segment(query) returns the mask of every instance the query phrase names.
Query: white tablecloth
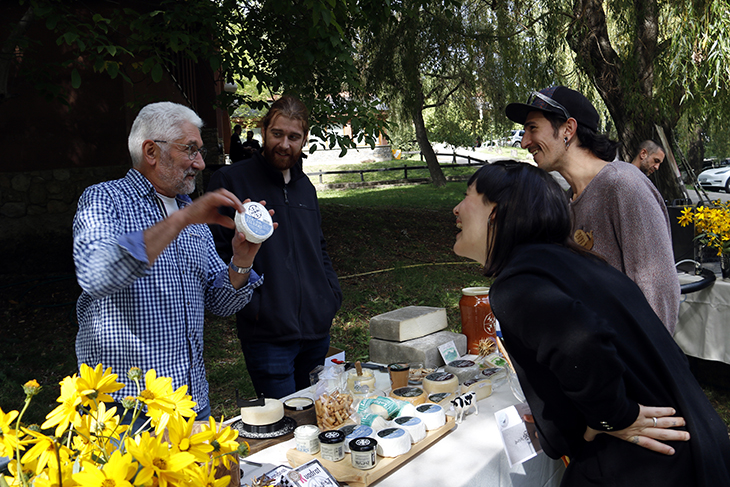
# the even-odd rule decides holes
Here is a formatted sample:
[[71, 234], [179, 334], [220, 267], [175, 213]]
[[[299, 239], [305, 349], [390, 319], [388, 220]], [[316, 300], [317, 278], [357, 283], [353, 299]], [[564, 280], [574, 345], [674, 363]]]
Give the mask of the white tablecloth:
[[[718, 276], [716, 281], [709, 287], [699, 291], [682, 295], [679, 313], [679, 317], [674, 337], [676, 341], [687, 355], [703, 359], [730, 363], [730, 283]], [[679, 274], [680, 284], [698, 281], [702, 277], [686, 274]]]
[[[490, 397], [478, 402], [479, 412], [477, 416], [471, 413], [448, 434], [393, 472], [372, 485], [379, 487], [414, 487], [437, 486], [462, 487], [558, 487], [564, 472], [564, 466], [561, 460], [553, 460], [542, 453], [524, 463], [510, 468], [497, 427], [494, 413], [517, 402], [508, 384], [502, 384]], [[245, 458], [247, 460], [264, 464], [287, 465], [286, 452], [296, 446], [293, 438]], [[389, 388], [387, 374], [376, 373], [376, 387]]]

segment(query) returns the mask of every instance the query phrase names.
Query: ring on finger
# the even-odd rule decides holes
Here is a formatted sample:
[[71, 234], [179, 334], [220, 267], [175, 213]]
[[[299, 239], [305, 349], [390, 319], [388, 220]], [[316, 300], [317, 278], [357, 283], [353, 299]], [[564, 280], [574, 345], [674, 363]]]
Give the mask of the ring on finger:
[[655, 428], [657, 427], [657, 423], [658, 421], [656, 417], [651, 418], [653, 419], [653, 427]]

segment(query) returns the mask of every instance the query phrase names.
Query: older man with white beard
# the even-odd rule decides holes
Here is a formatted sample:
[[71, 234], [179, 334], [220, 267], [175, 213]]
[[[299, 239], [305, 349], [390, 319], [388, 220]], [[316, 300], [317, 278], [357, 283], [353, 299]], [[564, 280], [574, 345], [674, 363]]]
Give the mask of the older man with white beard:
[[158, 376], [171, 377], [174, 390], [185, 385], [196, 404], [198, 419], [206, 420], [210, 412], [207, 383], [203, 359], [203, 320], [205, 309], [224, 317], [237, 312], [249, 302], [253, 292], [264, 280], [254, 272], [238, 273], [236, 269], [249, 268], [261, 245], [248, 242], [242, 233], [232, 233], [232, 258], [228, 267], [217, 255], [208, 222], [234, 229], [234, 220], [219, 214], [219, 206], [242, 210], [242, 203], [236, 196], [225, 190], [209, 193], [193, 201], [188, 195], [194, 191], [196, 175], [206, 166], [203, 159], [206, 152], [200, 134], [203, 122], [192, 109], [170, 102], [161, 102], [145, 106], [134, 121], [127, 141], [133, 165], [124, 178], [91, 186], [81, 195], [73, 225], [76, 274], [83, 291], [77, 305], [79, 329], [76, 341], [77, 364], [110, 366], [127, 387], [111, 395], [118, 404], [126, 396], [136, 396], [136, 385], [126, 377], [130, 367], [139, 367], [143, 373], [154, 368]]

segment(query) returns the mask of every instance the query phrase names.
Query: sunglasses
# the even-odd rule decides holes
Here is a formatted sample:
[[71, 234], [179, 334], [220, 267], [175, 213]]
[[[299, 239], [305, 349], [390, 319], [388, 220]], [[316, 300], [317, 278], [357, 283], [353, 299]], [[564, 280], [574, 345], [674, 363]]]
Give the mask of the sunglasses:
[[544, 102], [544, 103], [561, 111], [567, 120], [572, 117], [564, 106], [548, 96], [534, 90], [528, 99], [527, 104], [534, 106], [538, 108], [548, 108], [541, 105], [540, 101]]

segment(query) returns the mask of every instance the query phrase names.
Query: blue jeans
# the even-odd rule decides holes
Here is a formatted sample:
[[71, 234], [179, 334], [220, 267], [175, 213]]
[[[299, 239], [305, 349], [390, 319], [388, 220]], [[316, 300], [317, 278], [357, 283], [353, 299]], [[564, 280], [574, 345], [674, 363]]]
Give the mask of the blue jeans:
[[245, 359], [247, 369], [251, 377], [253, 385], [258, 395], [262, 394], [268, 398], [280, 398], [310, 386], [309, 374], [316, 366], [323, 365], [329, 348], [330, 336], [317, 340], [299, 340], [273, 343], [263, 342], [256, 342], [240, 343]]

